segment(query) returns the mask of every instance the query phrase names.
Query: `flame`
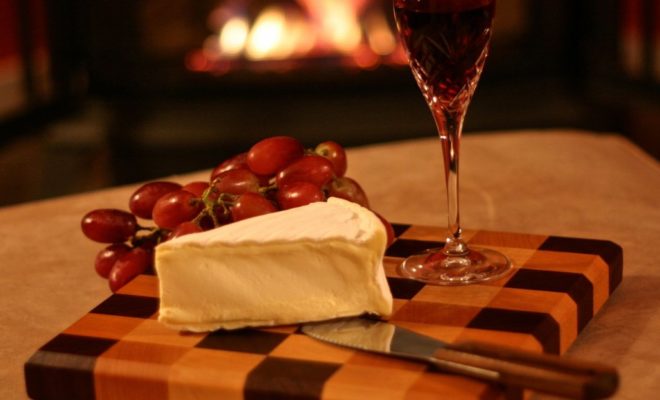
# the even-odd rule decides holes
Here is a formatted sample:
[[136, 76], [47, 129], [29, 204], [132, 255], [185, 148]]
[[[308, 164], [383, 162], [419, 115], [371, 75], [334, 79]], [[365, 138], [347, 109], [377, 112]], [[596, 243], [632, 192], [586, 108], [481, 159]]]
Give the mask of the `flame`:
[[255, 21], [252, 29], [250, 32], [246, 49], [246, 55], [248, 59], [257, 60], [269, 58], [285, 58], [288, 52], [284, 43], [286, 18], [282, 10], [277, 7], [271, 7], [264, 10]]
[[359, 22], [352, 8], [346, 2], [326, 2], [328, 4], [324, 18], [321, 26], [323, 37], [339, 51], [347, 54], [352, 52], [359, 45], [362, 40], [362, 34]]
[[349, 54], [356, 49], [362, 41], [362, 32], [359, 19], [359, 13], [364, 5], [365, 0], [301, 0], [307, 9], [311, 18], [314, 22], [319, 35], [319, 47], [338, 51], [345, 54]]
[[240, 16], [229, 18], [229, 20], [221, 28], [218, 39], [220, 54], [230, 59], [240, 56], [246, 45], [249, 32], [249, 24], [246, 18]]
[[373, 52], [380, 56], [384, 56], [392, 54], [396, 50], [397, 40], [389, 25], [387, 19], [382, 11], [373, 11], [366, 16], [365, 21], [365, 25], [367, 34], [367, 38], [369, 46]]
[[249, 34], [247, 45], [245, 49], [245, 56], [251, 60], [279, 60], [288, 58], [295, 54], [304, 54], [314, 46], [313, 35], [307, 22], [303, 15], [293, 10], [278, 6], [271, 6], [263, 10], [256, 19]]

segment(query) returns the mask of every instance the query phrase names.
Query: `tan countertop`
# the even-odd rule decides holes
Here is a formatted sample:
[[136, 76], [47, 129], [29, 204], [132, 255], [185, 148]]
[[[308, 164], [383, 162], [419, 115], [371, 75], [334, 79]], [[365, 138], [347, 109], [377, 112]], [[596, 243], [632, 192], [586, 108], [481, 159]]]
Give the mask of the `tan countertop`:
[[[569, 351], [573, 355], [617, 365], [623, 381], [615, 399], [653, 399], [660, 391], [660, 253], [660, 165], [621, 136], [557, 130], [492, 133], [466, 136], [462, 144], [461, 177], [462, 224], [466, 228], [570, 236], [612, 240], [624, 248], [624, 280], [607, 303], [589, 324]], [[0, 209], [0, 313], [2, 320], [0, 327], [0, 399], [26, 398], [23, 380], [23, 364], [40, 346], [81, 317], [110, 294], [107, 284], [93, 271], [93, 258], [101, 246], [84, 238], [78, 226], [82, 215], [91, 209], [105, 207], [127, 208], [127, 198], [136, 186], [126, 186]], [[348, 174], [362, 184], [368, 194], [373, 208], [394, 222], [445, 226], [446, 217], [440, 148], [437, 139], [429, 138], [350, 149]], [[171, 178], [183, 182], [208, 177], [205, 172]]]

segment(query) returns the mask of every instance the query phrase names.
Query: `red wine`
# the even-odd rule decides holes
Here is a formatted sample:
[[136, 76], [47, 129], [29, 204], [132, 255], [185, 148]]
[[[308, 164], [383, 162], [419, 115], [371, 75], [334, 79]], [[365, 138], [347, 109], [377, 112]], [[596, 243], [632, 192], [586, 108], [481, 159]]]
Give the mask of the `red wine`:
[[409, 57], [411, 68], [419, 86], [432, 109], [438, 106], [449, 108], [465, 108], [469, 102], [482, 70], [489, 48], [492, 21], [495, 10], [495, 0], [394, 0], [395, 19]]

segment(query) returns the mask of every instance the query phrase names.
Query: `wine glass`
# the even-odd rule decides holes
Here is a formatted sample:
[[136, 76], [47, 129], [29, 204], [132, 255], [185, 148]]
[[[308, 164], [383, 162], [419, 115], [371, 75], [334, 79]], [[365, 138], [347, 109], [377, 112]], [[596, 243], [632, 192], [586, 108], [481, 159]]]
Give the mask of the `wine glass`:
[[393, 0], [395, 20], [414, 76], [435, 120], [441, 142], [444, 162], [444, 175], [447, 192], [448, 218], [448, 234], [444, 247], [408, 257], [400, 266], [400, 273], [406, 277], [432, 284], [445, 285], [462, 285], [492, 280], [502, 277], [511, 271], [512, 265], [507, 257], [496, 251], [468, 246], [462, 237], [459, 214], [459, 151], [464, 117], [482, 71], [490, 46], [491, 30], [495, 9], [495, 0]]

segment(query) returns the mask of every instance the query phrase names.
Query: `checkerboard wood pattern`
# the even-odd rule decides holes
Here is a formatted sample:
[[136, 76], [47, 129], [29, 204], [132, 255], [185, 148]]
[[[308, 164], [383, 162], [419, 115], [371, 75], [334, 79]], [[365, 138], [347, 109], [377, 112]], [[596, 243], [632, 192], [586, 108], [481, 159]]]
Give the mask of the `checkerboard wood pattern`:
[[[204, 334], [175, 332], [157, 323], [158, 287], [156, 276], [141, 275], [39, 349], [24, 365], [28, 396], [37, 399], [262, 399], [395, 399], [414, 398], [489, 399], [503, 396], [500, 388], [463, 377], [430, 371], [426, 365], [342, 348], [320, 342], [301, 334], [297, 326], [215, 332]], [[397, 239], [387, 251], [385, 262], [388, 279], [394, 298], [393, 323], [445, 341], [476, 340], [508, 345], [533, 351], [560, 354], [564, 353], [619, 283], [622, 277], [623, 257], [621, 248], [610, 241], [484, 231], [467, 231], [466, 237], [470, 243], [501, 250], [513, 260], [516, 270], [506, 278], [485, 284], [457, 287], [432, 286], [401, 278], [397, 273], [397, 267], [403, 257], [418, 251], [441, 246], [444, 229], [423, 226], [395, 225]]]

